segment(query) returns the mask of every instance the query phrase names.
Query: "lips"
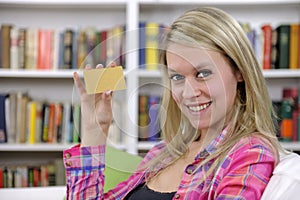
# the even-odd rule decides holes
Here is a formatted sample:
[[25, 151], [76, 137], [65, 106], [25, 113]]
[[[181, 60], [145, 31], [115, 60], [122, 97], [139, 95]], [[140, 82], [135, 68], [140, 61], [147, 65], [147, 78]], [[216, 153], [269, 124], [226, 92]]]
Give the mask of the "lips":
[[194, 112], [199, 112], [206, 109], [206, 108], [210, 106], [212, 102], [208, 102], [208, 103], [198, 105], [194, 106], [196, 105], [191, 106], [187, 106], [189, 110], [193, 111]]

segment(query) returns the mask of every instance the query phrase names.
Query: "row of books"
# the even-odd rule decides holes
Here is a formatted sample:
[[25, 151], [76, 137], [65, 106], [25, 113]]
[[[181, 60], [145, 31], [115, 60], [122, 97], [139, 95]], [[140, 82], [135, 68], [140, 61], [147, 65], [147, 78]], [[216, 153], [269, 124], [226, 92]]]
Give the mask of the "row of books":
[[54, 160], [56, 161], [43, 164], [35, 165], [14, 165], [0, 166], [0, 188], [7, 188], [28, 187], [40, 187], [61, 185], [65, 185], [66, 181], [65, 179], [64, 168], [63, 163], [61, 159]]
[[81, 123], [80, 118], [80, 104], [75, 104], [73, 105], [69, 102], [59, 103], [61, 102], [47, 102], [34, 100], [25, 93], [19, 92], [15, 93], [8, 93], [0, 94], [0, 135], [0, 143], [27, 143], [31, 144], [40, 143], [78, 143], [80, 140], [80, 127]]
[[262, 25], [259, 33], [251, 28], [249, 24], [245, 23], [240, 23], [246, 33], [250, 42], [255, 50], [255, 53], [261, 65], [263, 70], [276, 69], [300, 69], [300, 23], [281, 24], [275, 27], [267, 23]]
[[288, 87], [283, 89], [282, 93], [282, 97], [281, 101], [275, 101], [273, 102], [275, 110], [277, 113], [279, 125], [279, 129], [277, 134], [280, 140], [282, 141], [289, 142], [294, 141], [292, 142], [300, 141], [300, 88], [298, 87]]
[[[108, 64], [107, 62], [114, 61], [119, 65], [125, 66], [125, 39], [126, 29], [124, 25], [117, 26], [107, 30], [98, 30], [94, 27], [82, 28], [78, 30], [72, 29], [58, 30], [52, 29], [24, 28], [20, 28], [10, 24], [2, 24], [0, 33], [1, 38], [0, 43], [0, 68], [25, 69], [76, 69], [84, 67], [87, 63], [93, 65], [100, 63], [104, 64]], [[261, 62], [262, 69], [300, 69], [300, 63], [299, 58], [300, 56], [300, 24], [283, 24], [273, 28], [270, 24], [263, 24], [260, 32], [252, 29], [249, 23], [240, 23], [247, 35], [249, 40], [255, 51], [257, 57]], [[162, 24], [151, 22], [140, 22], [138, 31], [139, 37], [139, 68], [146, 69], [157, 69], [158, 65], [158, 51], [162, 40], [162, 36], [167, 27]]]
[[125, 42], [125, 35], [124, 26], [118, 26], [105, 30], [98, 30], [94, 27], [80, 28], [77, 30], [68, 28], [64, 30], [34, 28], [30, 27], [24, 28], [15, 26], [11, 24], [2, 24], [0, 34], [0, 68], [20, 69], [41, 70], [70, 69], [74, 69], [83, 68], [87, 63], [93, 66], [100, 63], [106, 65], [106, 61], [114, 61], [118, 65], [125, 66], [124, 46]]
[[139, 135], [138, 140], [141, 141], [156, 141], [160, 139], [161, 134], [159, 120], [160, 98], [159, 96], [155, 95], [139, 95], [139, 106], [138, 113], [139, 111], [138, 119], [139, 131]]
[[[0, 93], [0, 143], [20, 143], [35, 144], [39, 143], [62, 144], [78, 143], [82, 140], [80, 138], [82, 126], [81, 111], [80, 103], [62, 102], [51, 102], [35, 100], [25, 93], [19, 92], [12, 92], [10, 93]], [[120, 123], [121, 119], [117, 118], [122, 116], [118, 113], [114, 115], [115, 119], [111, 125], [109, 132], [109, 142], [113, 144], [122, 144], [123, 140], [120, 128]], [[114, 105], [116, 112], [121, 112], [119, 104], [115, 100]]]

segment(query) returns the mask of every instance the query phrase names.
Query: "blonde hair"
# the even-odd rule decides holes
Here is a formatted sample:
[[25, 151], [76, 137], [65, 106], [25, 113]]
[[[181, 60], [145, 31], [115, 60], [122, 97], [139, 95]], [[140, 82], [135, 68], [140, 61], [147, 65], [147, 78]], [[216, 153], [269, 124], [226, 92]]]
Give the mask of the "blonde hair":
[[[274, 153], [276, 159], [278, 159], [278, 150], [283, 150], [276, 136], [276, 127], [274, 123], [275, 114], [272, 107], [272, 102], [269, 96], [265, 80], [262, 74], [260, 65], [257, 61], [254, 53], [247, 37], [237, 21], [223, 11], [216, 8], [208, 7], [194, 9], [186, 12], [173, 23], [167, 32], [164, 41], [164, 45], [161, 50], [161, 63], [164, 75], [164, 84], [165, 88], [162, 100], [162, 117], [165, 121], [161, 126], [163, 139], [166, 141], [166, 151], [164, 151], [149, 163], [150, 168], [154, 169], [157, 164], [169, 157], [172, 158], [168, 165], [175, 161], [187, 152], [189, 144], [198, 138], [200, 133], [189, 125], [188, 120], [182, 115], [180, 110], [172, 97], [170, 86], [170, 81], [167, 74], [166, 69], [167, 62], [166, 57], [166, 52], [170, 43], [175, 43], [185, 45], [203, 47], [209, 50], [220, 52], [228, 58], [234, 71], [240, 71], [244, 81], [238, 84], [237, 95], [233, 109], [229, 128], [225, 138], [222, 143], [215, 152], [208, 156], [201, 164], [202, 165], [213, 159], [214, 161], [206, 176], [213, 173], [235, 144], [243, 138], [248, 136], [255, 135], [263, 139], [269, 146]], [[185, 133], [192, 133], [190, 134], [181, 134], [184, 123]]]

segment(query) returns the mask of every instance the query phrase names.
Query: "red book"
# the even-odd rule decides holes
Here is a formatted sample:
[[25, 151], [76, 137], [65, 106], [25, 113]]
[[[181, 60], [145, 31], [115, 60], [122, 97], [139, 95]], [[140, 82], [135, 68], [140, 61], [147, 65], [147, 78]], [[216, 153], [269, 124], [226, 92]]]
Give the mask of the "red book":
[[100, 60], [101, 64], [106, 65], [107, 53], [107, 31], [105, 30], [101, 32], [100, 42], [99, 46], [100, 44]]
[[271, 58], [272, 52], [272, 28], [270, 24], [266, 24], [262, 26], [263, 38], [263, 58], [262, 67], [264, 70], [271, 69]]
[[51, 30], [44, 30], [40, 29], [38, 33], [38, 54], [37, 69], [40, 70], [48, 70], [52, 69], [52, 61], [53, 55], [52, 57], [53, 49], [53, 31]]

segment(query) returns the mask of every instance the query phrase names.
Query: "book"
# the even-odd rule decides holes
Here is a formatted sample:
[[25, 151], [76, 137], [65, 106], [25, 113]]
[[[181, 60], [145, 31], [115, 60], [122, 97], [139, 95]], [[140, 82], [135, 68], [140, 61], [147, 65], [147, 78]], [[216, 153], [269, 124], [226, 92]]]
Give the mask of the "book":
[[7, 143], [15, 143], [16, 139], [16, 129], [17, 123], [16, 125], [17, 113], [17, 93], [13, 92], [11, 92], [6, 99], [5, 106], [6, 106], [5, 113], [6, 124], [7, 138]]
[[288, 24], [282, 24], [276, 28], [277, 34], [277, 44], [278, 56], [277, 61], [276, 68], [283, 69], [289, 69], [289, 65], [290, 47], [289, 49], [290, 41], [290, 25]]
[[42, 127], [41, 142], [46, 142], [44, 143], [48, 142], [48, 138], [49, 124], [49, 118], [50, 108], [48, 103], [44, 103], [43, 106], [42, 114], [43, 118], [42, 123]]
[[159, 110], [160, 106], [159, 103], [160, 99], [159, 96], [153, 95], [149, 95], [148, 98], [148, 103], [149, 117], [150, 121], [148, 127], [148, 141], [157, 141], [160, 137], [160, 133], [159, 114]]
[[29, 103], [28, 101], [27, 108], [28, 117], [27, 124], [27, 133], [28, 143], [31, 144], [35, 144], [36, 142], [36, 122], [37, 106], [35, 101], [30, 101]]
[[148, 108], [148, 96], [146, 95], [139, 95], [139, 101], [138, 118], [138, 123], [139, 129], [138, 127], [139, 133], [139, 140], [142, 141], [146, 141], [148, 138], [148, 125], [149, 121]]
[[55, 141], [56, 141], [54, 130], [55, 130], [54, 123], [55, 125], [55, 104], [53, 102], [49, 102], [51, 103], [48, 103], [49, 110], [48, 123], [48, 127], [47, 140], [46, 138], [45, 142], [52, 143]]
[[299, 46], [300, 34], [300, 24], [295, 23], [291, 23], [293, 24], [290, 24], [290, 35], [289, 52], [290, 50], [289, 65], [290, 69], [299, 69], [299, 65], [298, 63], [300, 58], [299, 57], [300, 53], [299, 55], [300, 48]]
[[19, 69], [19, 63], [18, 58], [19, 58], [18, 54], [19, 46], [18, 41], [19, 43], [18, 37], [19, 31], [17, 27], [12, 27], [10, 35], [10, 68], [13, 69]]
[[53, 30], [38, 29], [38, 43], [37, 62], [37, 69], [40, 70], [48, 70], [52, 69], [53, 51]]
[[73, 51], [72, 53], [73, 45], [73, 37], [74, 33], [72, 29], [66, 29], [63, 34], [63, 58], [63, 62], [62, 69], [72, 69], [72, 63]]
[[264, 70], [266, 70], [271, 69], [272, 47], [272, 26], [269, 24], [264, 24], [261, 29], [262, 29], [263, 35], [263, 61], [262, 66]]
[[80, 110], [80, 104], [76, 103], [73, 106], [73, 127], [72, 142], [75, 143], [79, 143], [80, 141], [81, 120], [80, 115], [81, 111]]
[[295, 98], [298, 98], [298, 89], [292, 88], [284, 88], [283, 91], [282, 101], [281, 108], [281, 127], [280, 138], [284, 141], [293, 141], [298, 140], [294, 137], [297, 137], [297, 129], [294, 128], [297, 124], [297, 119], [295, 115], [293, 114], [295, 105], [298, 100], [295, 100]]
[[7, 94], [0, 94], [0, 143], [6, 143], [7, 141], [7, 137], [6, 120], [5, 107], [5, 103], [7, 96]]
[[271, 69], [275, 69], [278, 67], [275, 65], [279, 64], [277, 63], [278, 61], [278, 52], [277, 47], [278, 49], [277, 45], [278, 46], [277, 44], [278, 40], [278, 34], [276, 30], [274, 28], [272, 31], [272, 35], [271, 50]]
[[159, 43], [158, 45], [159, 29], [159, 24], [154, 22], [148, 22], [147, 24], [146, 22], [145, 30], [146, 38], [145, 51], [146, 57], [145, 55], [146, 63], [146, 69], [150, 70], [154, 70], [158, 69], [158, 49]]
[[97, 64], [95, 60], [96, 60], [95, 58], [96, 56], [94, 50], [96, 43], [96, 29], [93, 27], [89, 27], [85, 29], [86, 41], [85, 39], [86, 50], [85, 57], [86, 63], [92, 65], [90, 66], [95, 66]]
[[38, 69], [37, 68], [38, 49], [38, 29], [36, 28], [27, 28], [26, 32], [25, 47], [25, 69], [34, 70]]
[[4, 68], [10, 68], [10, 44], [11, 30], [13, 26], [12, 24], [2, 24], [1, 27], [1, 56], [2, 60], [1, 67]]
[[57, 70], [58, 69], [60, 65], [59, 64], [59, 57], [60, 41], [60, 31], [56, 29], [54, 29], [53, 32], [53, 38], [52, 47], [53, 45], [52, 52], [52, 68], [53, 70]]
[[78, 34], [77, 43], [77, 64], [79, 69], [84, 69], [85, 65], [86, 53], [87, 50], [85, 49], [87, 48], [86, 45], [86, 34], [84, 29], [80, 29]]
[[26, 47], [25, 49], [26, 39], [26, 29], [24, 28], [19, 28], [18, 31], [19, 32], [18, 35], [18, 66], [20, 69], [24, 69], [25, 67], [25, 55]]
[[107, 43], [108, 31], [106, 30], [102, 30], [100, 36], [101, 34], [101, 37], [100, 42], [101, 40], [100, 47], [100, 63], [104, 65], [106, 64], [107, 58]]
[[26, 141], [26, 128], [27, 110], [27, 104], [29, 100], [30, 100], [28, 95], [25, 93], [18, 92], [17, 95], [17, 112], [16, 125], [17, 123], [16, 132], [16, 142], [19, 143], [25, 143]]
[[146, 43], [145, 38], [146, 37], [145, 30], [146, 22], [140, 22], [139, 25], [139, 68], [141, 69], [145, 69], [145, 65], [146, 61], [145, 56], [146, 56], [145, 51], [145, 47]]

